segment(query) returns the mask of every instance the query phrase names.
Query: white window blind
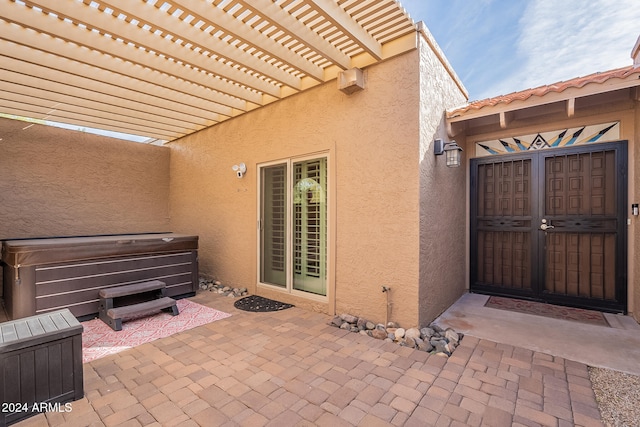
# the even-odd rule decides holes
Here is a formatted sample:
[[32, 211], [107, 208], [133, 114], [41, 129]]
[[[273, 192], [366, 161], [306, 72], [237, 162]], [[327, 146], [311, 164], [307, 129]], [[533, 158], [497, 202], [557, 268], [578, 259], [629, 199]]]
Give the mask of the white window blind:
[[286, 231], [287, 217], [287, 195], [286, 176], [287, 164], [268, 167], [262, 169], [262, 210], [261, 214], [262, 220], [261, 257], [261, 281], [282, 287], [286, 286], [286, 243], [287, 235]]
[[326, 164], [326, 158], [294, 163], [294, 195], [293, 218], [294, 222], [293, 237], [294, 289], [325, 295], [326, 257]]

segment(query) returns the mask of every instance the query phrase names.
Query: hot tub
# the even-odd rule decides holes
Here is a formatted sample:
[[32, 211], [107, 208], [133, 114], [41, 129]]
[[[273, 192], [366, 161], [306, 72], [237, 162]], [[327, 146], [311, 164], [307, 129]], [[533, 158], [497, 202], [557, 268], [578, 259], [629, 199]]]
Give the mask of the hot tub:
[[76, 317], [88, 318], [98, 313], [99, 289], [153, 280], [161, 280], [167, 284], [166, 296], [177, 297], [193, 295], [198, 286], [197, 236], [167, 233], [130, 235], [52, 238], [4, 241], [2, 246], [3, 280], [5, 307], [9, 318], [15, 319], [66, 308]]

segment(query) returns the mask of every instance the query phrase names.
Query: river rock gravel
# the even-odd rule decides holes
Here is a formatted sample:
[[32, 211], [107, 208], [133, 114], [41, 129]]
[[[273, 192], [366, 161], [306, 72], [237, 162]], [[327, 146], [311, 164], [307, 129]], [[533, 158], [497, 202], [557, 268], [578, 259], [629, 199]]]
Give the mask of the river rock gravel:
[[590, 367], [589, 374], [601, 414], [603, 423], [608, 427], [625, 427], [640, 426], [640, 377], [614, 370]]

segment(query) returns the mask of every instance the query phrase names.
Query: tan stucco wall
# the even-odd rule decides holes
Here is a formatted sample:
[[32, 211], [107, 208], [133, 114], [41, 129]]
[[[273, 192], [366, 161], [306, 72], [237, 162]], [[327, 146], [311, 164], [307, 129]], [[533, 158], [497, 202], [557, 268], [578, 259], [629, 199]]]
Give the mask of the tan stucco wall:
[[432, 46], [435, 42], [427, 31], [420, 38], [421, 97], [420, 103], [420, 251], [419, 322], [421, 326], [426, 326], [458, 299], [465, 292], [466, 208], [465, 202], [466, 151], [462, 153], [462, 166], [458, 168], [446, 168], [445, 155], [435, 156], [433, 150], [433, 141], [438, 137], [449, 143], [446, 131], [444, 113], [446, 109], [461, 105], [466, 102], [466, 95], [455, 81], [455, 76], [450, 75], [451, 71], [436, 54]]
[[[415, 324], [417, 320], [419, 233], [418, 221], [419, 197], [418, 156], [418, 51], [414, 51], [365, 69], [366, 90], [348, 96], [338, 90], [334, 81], [171, 143], [171, 226], [176, 231], [200, 235], [200, 270], [230, 285], [246, 286], [252, 292], [316, 310], [367, 316], [376, 322], [386, 319], [386, 298], [381, 285], [391, 286], [394, 298], [392, 318], [404, 324]], [[320, 303], [257, 287], [257, 164], [312, 153], [329, 153], [330, 205], [330, 229], [335, 237], [330, 243], [330, 293], [328, 302]], [[240, 162], [246, 163], [248, 171], [243, 179], [237, 179], [230, 167]]]
[[0, 239], [168, 231], [169, 160], [170, 152], [168, 148], [147, 145], [79, 132], [7, 119], [0, 120]]

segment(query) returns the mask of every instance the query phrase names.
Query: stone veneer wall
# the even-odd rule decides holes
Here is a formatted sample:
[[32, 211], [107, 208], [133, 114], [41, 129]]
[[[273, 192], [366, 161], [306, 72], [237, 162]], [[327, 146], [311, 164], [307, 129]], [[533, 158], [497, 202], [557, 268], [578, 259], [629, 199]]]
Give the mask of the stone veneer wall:
[[[425, 28], [420, 34], [420, 157], [420, 199], [419, 326], [426, 326], [458, 299], [466, 290], [466, 250], [467, 210], [466, 201], [467, 149], [462, 154], [462, 165], [457, 168], [448, 168], [445, 163], [445, 155], [435, 156], [433, 150], [433, 141], [438, 137], [449, 143], [445, 125], [444, 110], [465, 104], [467, 97], [466, 93], [430, 34]], [[457, 141], [463, 148], [465, 141]]]
[[32, 125], [18, 120], [0, 119], [0, 239], [4, 239], [168, 231], [169, 160], [170, 152], [169, 148], [153, 146], [75, 131], [40, 125]]

